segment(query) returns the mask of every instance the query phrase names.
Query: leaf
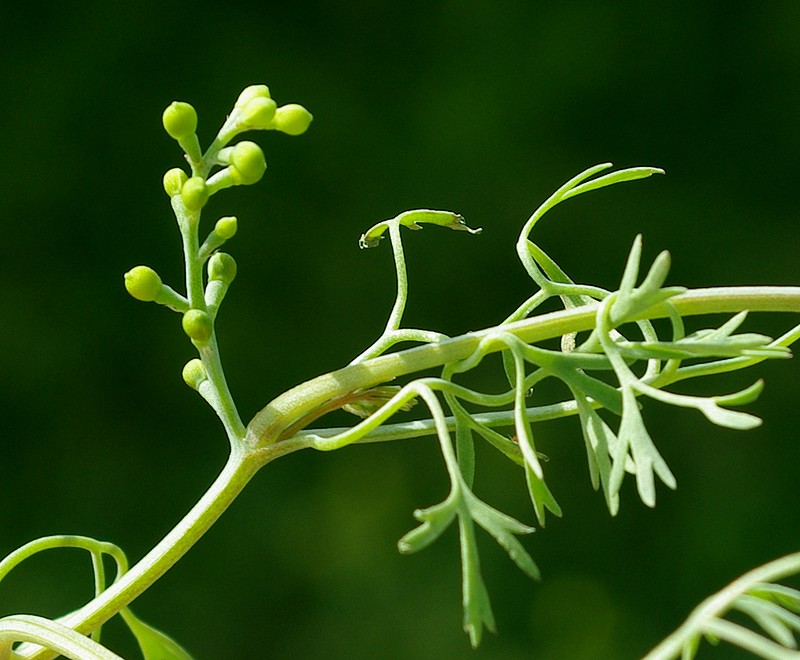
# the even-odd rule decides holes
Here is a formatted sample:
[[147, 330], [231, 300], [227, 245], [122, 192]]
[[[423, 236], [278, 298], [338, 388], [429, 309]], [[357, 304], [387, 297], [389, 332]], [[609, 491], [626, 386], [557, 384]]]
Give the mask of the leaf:
[[133, 614], [129, 608], [125, 608], [119, 613], [135, 637], [145, 660], [192, 660], [192, 656], [171, 638], [162, 632], [147, 624]]
[[770, 345], [773, 339], [761, 335], [750, 334], [731, 337], [725, 341], [713, 342], [680, 340], [673, 342], [651, 341], [640, 341], [622, 342], [618, 344], [624, 356], [635, 359], [685, 359], [719, 357], [737, 357], [786, 358], [791, 356], [790, 351], [784, 347]]
[[649, 397], [670, 405], [697, 409], [716, 425], [739, 430], [746, 430], [757, 427], [762, 423], [760, 418], [748, 413], [730, 410], [720, 407], [720, 403], [726, 404], [748, 402], [754, 400], [763, 387], [758, 382], [738, 393], [727, 395], [711, 397], [701, 397], [678, 394], [657, 389], [639, 382], [634, 387]]
[[410, 554], [421, 550], [429, 545], [438, 538], [451, 523], [457, 512], [458, 500], [452, 495], [443, 502], [425, 509], [419, 509], [414, 512], [414, 517], [423, 522], [422, 524], [409, 532], [398, 541], [398, 551], [404, 554]]
[[[664, 484], [673, 490], [676, 486], [676, 481], [663, 458], [657, 450], [644, 425], [639, 408], [633, 390], [626, 386], [623, 390], [623, 413], [618, 436], [621, 445], [630, 449], [632, 459], [636, 467], [637, 488], [641, 499], [647, 506], [654, 507], [656, 498], [655, 493], [654, 475], [659, 476]], [[616, 464], [620, 457], [615, 455], [615, 461], [614, 472], [620, 471]]]
[[473, 417], [474, 429], [482, 438], [508, 458], [519, 465], [524, 465], [524, 458], [518, 445], [507, 437], [478, 422]]
[[637, 281], [641, 258], [642, 246], [642, 235], [637, 233], [628, 256], [619, 289], [621, 296], [628, 296], [633, 291]]
[[785, 609], [800, 613], [800, 591], [780, 584], [762, 583], [751, 589], [749, 593], [760, 598], [769, 598]]
[[734, 601], [733, 606], [749, 616], [767, 633], [777, 642], [787, 648], [796, 648], [797, 644], [792, 629], [800, 631], [800, 617], [785, 610], [774, 602], [751, 595], [745, 593]]
[[643, 292], [655, 292], [660, 290], [668, 276], [671, 263], [670, 253], [667, 251], [662, 251], [657, 256], [650, 268], [645, 278], [639, 288]]
[[[617, 437], [603, 420], [591, 406], [585, 396], [577, 390], [572, 391], [577, 405], [581, 421], [581, 425], [585, 441], [592, 485], [596, 491], [601, 484], [609, 511], [612, 516], [617, 514], [619, 507], [619, 500], [618, 491], [611, 491], [611, 478], [612, 466], [610, 458], [612, 449], [618, 442]], [[623, 461], [627, 459], [626, 455]]]
[[536, 580], [540, 579], [540, 572], [534, 561], [514, 535], [534, 533], [534, 528], [526, 525], [511, 517], [491, 507], [473, 495], [466, 498], [466, 502], [471, 516], [475, 521], [479, 525], [490, 534], [507, 553], [514, 563], [529, 577]]
[[420, 223], [433, 224], [460, 231], [466, 231], [472, 234], [477, 234], [481, 232], [481, 228], [471, 228], [467, 226], [462, 216], [456, 213], [448, 211], [422, 209], [403, 212], [392, 219], [379, 222], [365, 232], [359, 239], [359, 247], [364, 248], [376, 247], [385, 232], [393, 222], [413, 230], [423, 229]]
[[617, 297], [613, 302], [610, 311], [610, 320], [613, 327], [617, 327], [625, 322], [643, 317], [651, 309], [663, 303], [669, 299], [686, 291], [686, 287], [674, 286], [660, 289], [646, 294], [637, 289], [631, 295], [624, 298]]
[[546, 510], [550, 510], [556, 516], [561, 517], [562, 513], [561, 509], [542, 477], [537, 476], [530, 466], [526, 463], [524, 467], [530, 498], [534, 508], [539, 524], [543, 527], [545, 526], [545, 516]]
[[762, 420], [757, 416], [744, 412], [725, 409], [718, 406], [712, 397], [712, 399], [702, 399], [697, 408], [711, 421], [718, 426], [739, 430], [747, 430], [758, 427], [762, 424]]
[[[555, 261], [551, 258], [537, 245], [529, 241], [528, 245], [529, 251], [546, 276], [554, 283], [559, 284], [573, 285], [574, 283]], [[593, 302], [592, 298], [586, 295], [571, 295], [566, 294], [559, 295], [566, 309], [578, 307]]]
[[462, 601], [464, 613], [463, 622], [464, 629], [469, 636], [472, 647], [476, 648], [480, 645], [484, 626], [492, 632], [495, 632], [495, 622], [488, 593], [481, 575], [479, 557], [472, 522], [468, 515], [459, 516], [459, 524], [462, 564]]
[[527, 462], [524, 467], [529, 494], [532, 503], [539, 523], [544, 528], [546, 521], [546, 510], [550, 510], [556, 516], [561, 517], [562, 513], [561, 509], [545, 482], [543, 478], [539, 477], [531, 468]]
[[564, 199], [619, 183], [636, 180], [649, 177], [655, 174], [664, 174], [664, 170], [660, 168], [650, 167], [634, 167], [616, 171], [586, 182], [573, 188], [563, 196]]
[[737, 405], [745, 405], [755, 401], [763, 390], [765, 385], [763, 379], [759, 379], [750, 386], [738, 392], [727, 395], [721, 395], [714, 397], [716, 403], [724, 406]]

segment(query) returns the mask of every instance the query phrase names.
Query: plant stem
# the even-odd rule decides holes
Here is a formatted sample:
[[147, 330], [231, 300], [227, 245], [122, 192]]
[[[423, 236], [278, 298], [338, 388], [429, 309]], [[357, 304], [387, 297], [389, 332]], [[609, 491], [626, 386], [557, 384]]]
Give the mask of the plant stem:
[[[202, 497], [188, 513], [160, 542], [115, 583], [83, 607], [62, 621], [66, 626], [87, 635], [130, 603], [166, 572], [198, 541], [235, 499], [263, 463], [251, 454], [233, 450], [221, 473]], [[47, 660], [57, 657], [57, 653], [46, 649], [42, 649], [27, 657], [37, 660]]]
[[[291, 389], [279, 396], [258, 412], [248, 425], [246, 443], [251, 447], [264, 447], [275, 442], [290, 425], [333, 398], [341, 396], [356, 389], [372, 387], [400, 376], [441, 366], [467, 357], [472, 354], [486, 335], [497, 332], [497, 326], [488, 329], [382, 356], [320, 376]], [[737, 312], [744, 310], [776, 312], [800, 312], [800, 287], [723, 287], [691, 290], [668, 299], [682, 316]], [[557, 337], [594, 328], [598, 304], [590, 304], [583, 306], [542, 315], [502, 325], [501, 329], [529, 343]], [[663, 318], [669, 316], [669, 309], [662, 303], [646, 311], [646, 318]], [[495, 351], [503, 347], [498, 344]]]
[[730, 608], [734, 600], [739, 596], [760, 583], [773, 583], [783, 578], [797, 573], [800, 569], [800, 553], [793, 553], [758, 567], [740, 577], [720, 591], [703, 601], [690, 615], [682, 625], [645, 656], [644, 660], [666, 660], [679, 657], [683, 647], [692, 636], [702, 634], [707, 624], [724, 615]]
[[[63, 622], [81, 633], [88, 634], [135, 599], [160, 577], [190, 549], [230, 505], [258, 470], [268, 461], [303, 447], [304, 443], [290, 439], [286, 441], [291, 447], [271, 446], [283, 432], [298, 420], [333, 398], [355, 390], [374, 386], [397, 377], [464, 359], [474, 352], [481, 340], [499, 328], [489, 329], [379, 357], [317, 377], [280, 395], [257, 414], [247, 427], [246, 450], [236, 443], [225, 467], [206, 493], [181, 521], [146, 555], [118, 581]], [[800, 312], [800, 287], [727, 287], [693, 290], [669, 299], [682, 316], [742, 311]], [[510, 333], [528, 343], [594, 328], [597, 305], [593, 304], [502, 325], [502, 331]], [[667, 317], [669, 313], [665, 305], [647, 310], [647, 318]], [[42, 660], [56, 657], [57, 653], [42, 649], [27, 657]], [[496, 350], [504, 346], [498, 341]]]

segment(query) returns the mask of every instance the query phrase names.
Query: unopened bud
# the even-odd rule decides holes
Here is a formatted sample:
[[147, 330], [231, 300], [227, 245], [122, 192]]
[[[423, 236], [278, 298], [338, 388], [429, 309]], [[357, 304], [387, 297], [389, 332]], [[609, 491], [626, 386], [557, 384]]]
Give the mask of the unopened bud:
[[234, 107], [238, 109], [244, 108], [252, 99], [257, 98], [271, 99], [268, 87], [262, 84], [247, 86], [239, 96]]
[[193, 389], [198, 390], [201, 384], [209, 378], [205, 367], [203, 363], [200, 359], [195, 358], [186, 363], [182, 371], [182, 376], [187, 385]]
[[163, 186], [166, 193], [171, 197], [173, 197], [181, 193], [182, 188], [184, 184], [188, 179], [188, 176], [185, 171], [180, 168], [173, 168], [166, 172], [163, 178]]
[[201, 343], [206, 342], [211, 338], [213, 330], [213, 322], [209, 314], [201, 310], [195, 309], [190, 309], [183, 315], [182, 322], [182, 326], [185, 333], [192, 339]]
[[271, 123], [277, 108], [275, 101], [269, 98], [257, 97], [247, 103], [242, 109], [240, 120], [242, 128], [265, 129], [271, 127]]
[[194, 211], [200, 210], [206, 204], [209, 194], [205, 181], [200, 177], [191, 177], [183, 185], [180, 192], [183, 202], [187, 209]]
[[133, 268], [124, 275], [125, 286], [130, 295], [138, 300], [147, 302], [155, 300], [162, 288], [162, 281], [156, 272], [151, 267], [141, 265]]
[[214, 232], [221, 238], [225, 240], [229, 240], [236, 234], [238, 226], [237, 218], [233, 216], [230, 216], [221, 218], [216, 222]]
[[227, 253], [217, 252], [209, 258], [208, 267], [208, 277], [210, 281], [219, 280], [228, 286], [234, 279], [237, 272], [237, 266], [233, 257]]
[[264, 155], [262, 149], [255, 142], [243, 141], [234, 146], [230, 155], [230, 165], [232, 178], [236, 184], [242, 184], [247, 185], [255, 183], [261, 179], [267, 167]]
[[313, 118], [311, 114], [302, 106], [298, 104], [287, 104], [276, 109], [272, 122], [275, 129], [293, 136], [302, 134], [307, 130]]
[[184, 102], [174, 101], [164, 111], [162, 117], [162, 122], [166, 131], [173, 139], [178, 140], [184, 139], [193, 135], [196, 131], [198, 119], [195, 109], [189, 104]]

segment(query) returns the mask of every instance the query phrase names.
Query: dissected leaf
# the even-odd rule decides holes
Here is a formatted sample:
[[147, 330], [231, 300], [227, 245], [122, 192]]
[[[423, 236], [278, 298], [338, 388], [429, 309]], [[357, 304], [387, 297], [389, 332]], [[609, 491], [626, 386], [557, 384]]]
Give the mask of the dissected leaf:
[[664, 170], [660, 168], [650, 167], [636, 167], [625, 169], [610, 173], [586, 182], [573, 188], [562, 197], [565, 199], [581, 194], [619, 183], [636, 180], [649, 177], [655, 174], [663, 174]]
[[463, 623], [464, 629], [469, 636], [472, 647], [476, 648], [480, 645], [484, 626], [493, 633], [495, 629], [495, 622], [488, 593], [481, 575], [479, 558], [472, 521], [469, 516], [460, 516], [459, 520], [462, 566], [462, 598], [464, 614]]
[[398, 550], [404, 554], [410, 554], [425, 548], [438, 538], [450, 524], [456, 516], [458, 505], [455, 497], [451, 496], [443, 502], [425, 509], [419, 509], [414, 512], [414, 517], [423, 523], [406, 534], [398, 542]]
[[755, 334], [736, 335], [725, 340], [709, 341], [703, 341], [687, 338], [675, 342], [659, 341], [628, 341], [619, 343], [620, 349], [625, 356], [635, 359], [689, 359], [707, 357], [737, 357], [741, 356], [771, 358], [785, 358], [791, 356], [791, 352], [784, 347], [771, 345], [773, 340], [769, 337]]
[[777, 604], [769, 600], [759, 598], [750, 594], [745, 594], [734, 600], [733, 607], [748, 615], [768, 634], [777, 642], [787, 648], [796, 648], [797, 644], [792, 630], [800, 630], [800, 619], [797, 615], [787, 611]]
[[470, 228], [465, 222], [463, 217], [459, 214], [448, 211], [422, 209], [403, 212], [392, 219], [379, 222], [365, 232], [359, 239], [359, 246], [363, 248], [369, 248], [377, 246], [384, 233], [389, 227], [391, 223], [396, 223], [413, 230], [417, 230], [422, 228], [420, 223], [433, 224], [460, 231], [466, 231], [472, 234], [477, 234], [481, 232], [481, 228]]
[[471, 517], [496, 540], [518, 567], [527, 575], [533, 579], [540, 579], [539, 569], [529, 554], [514, 535], [534, 533], [534, 529], [495, 509], [471, 495], [466, 499]]
[[527, 463], [524, 467], [529, 494], [539, 523], [544, 528], [546, 510], [550, 511], [556, 516], [561, 517], [562, 513], [561, 509], [542, 477], [537, 476]]
[[[641, 499], [647, 506], [654, 507], [656, 498], [655, 493], [654, 475], [659, 476], [663, 483], [674, 490], [676, 486], [675, 478], [653, 443], [651, 438], [644, 425], [639, 408], [633, 391], [626, 387], [623, 391], [623, 413], [618, 436], [620, 445], [630, 449], [631, 458], [636, 467], [636, 476], [637, 488]], [[614, 458], [615, 465], [612, 472], [622, 471], [616, 464], [621, 457], [617, 454]]]
[[[611, 491], [611, 478], [612, 466], [611, 461], [612, 449], [619, 441], [614, 433], [591, 406], [585, 396], [580, 391], [573, 391], [581, 421], [581, 425], [585, 441], [592, 486], [596, 491], [601, 484], [603, 492], [609, 511], [612, 516], [617, 514], [619, 507], [619, 500], [618, 491]], [[623, 461], [628, 460], [626, 455]]]

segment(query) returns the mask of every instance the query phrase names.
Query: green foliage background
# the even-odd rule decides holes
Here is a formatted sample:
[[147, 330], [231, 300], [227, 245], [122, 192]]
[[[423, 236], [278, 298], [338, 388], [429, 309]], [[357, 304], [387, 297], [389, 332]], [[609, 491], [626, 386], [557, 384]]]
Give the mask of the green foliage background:
[[[218, 324], [229, 381], [247, 419], [276, 394], [307, 378], [345, 364], [379, 334], [394, 297], [389, 249], [358, 251], [358, 234], [378, 220], [417, 206], [457, 210], [485, 232], [477, 238], [430, 228], [406, 239], [412, 290], [406, 322], [454, 334], [497, 322], [532, 290], [512, 250], [518, 228], [540, 201], [567, 178], [595, 162], [662, 166], [668, 175], [570, 201], [536, 230], [543, 246], [578, 280], [613, 286], [635, 233], [643, 232], [650, 259], [664, 247], [673, 253], [672, 285], [798, 284], [797, 177], [800, 160], [800, 5], [792, 0], [644, 3], [451, 0], [265, 3], [88, 2], [0, 7], [0, 107], [4, 168], [0, 186], [2, 316], [0, 320], [0, 553], [45, 533], [81, 533], [116, 542], [135, 560], [175, 523], [208, 485], [224, 459], [226, 441], [209, 408], [181, 382], [180, 369], [192, 352], [175, 315], [131, 299], [122, 288], [122, 272], [145, 262], [175, 285], [181, 276], [178, 235], [160, 182], [163, 171], [181, 163], [178, 148], [160, 129], [160, 111], [173, 99], [188, 100], [199, 109], [201, 142], [210, 139], [243, 86], [265, 81], [279, 102], [301, 101], [316, 118], [305, 136], [259, 135], [270, 166], [262, 184], [215, 197], [207, 216], [238, 215], [240, 233], [229, 246], [241, 269]], [[700, 599], [758, 563], [798, 549], [800, 370], [795, 362], [758, 366], [769, 387], [752, 409], [766, 419], [763, 427], [745, 434], [714, 428], [698, 415], [646, 407], [654, 438], [678, 477], [678, 492], [661, 492], [655, 512], [638, 503], [629, 483], [616, 520], [591, 488], [576, 420], [539, 427], [552, 487], [566, 514], [525, 541], [544, 573], [542, 584], [530, 584], [491, 542], [484, 543], [482, 559], [500, 630], [474, 654], [462, 632], [457, 538], [452, 533], [418, 556], [400, 557], [394, 543], [414, 524], [411, 511], [441, 500], [447, 486], [435, 441], [347, 449], [333, 455], [297, 454], [268, 467], [192, 553], [136, 603], [135, 610], [182, 641], [197, 657], [344, 658], [624, 658], [641, 654], [676, 625]], [[89, 561], [68, 553], [34, 560], [0, 590], [0, 613], [35, 611], [57, 616], [90, 595]], [[521, 475], [490, 452], [482, 452], [475, 491], [490, 503], [532, 522]], [[126, 656], [134, 653], [122, 630], [112, 626], [106, 639]], [[779, 333], [791, 320], [773, 317], [760, 326]], [[730, 376], [731, 391], [757, 377], [752, 373]]]

